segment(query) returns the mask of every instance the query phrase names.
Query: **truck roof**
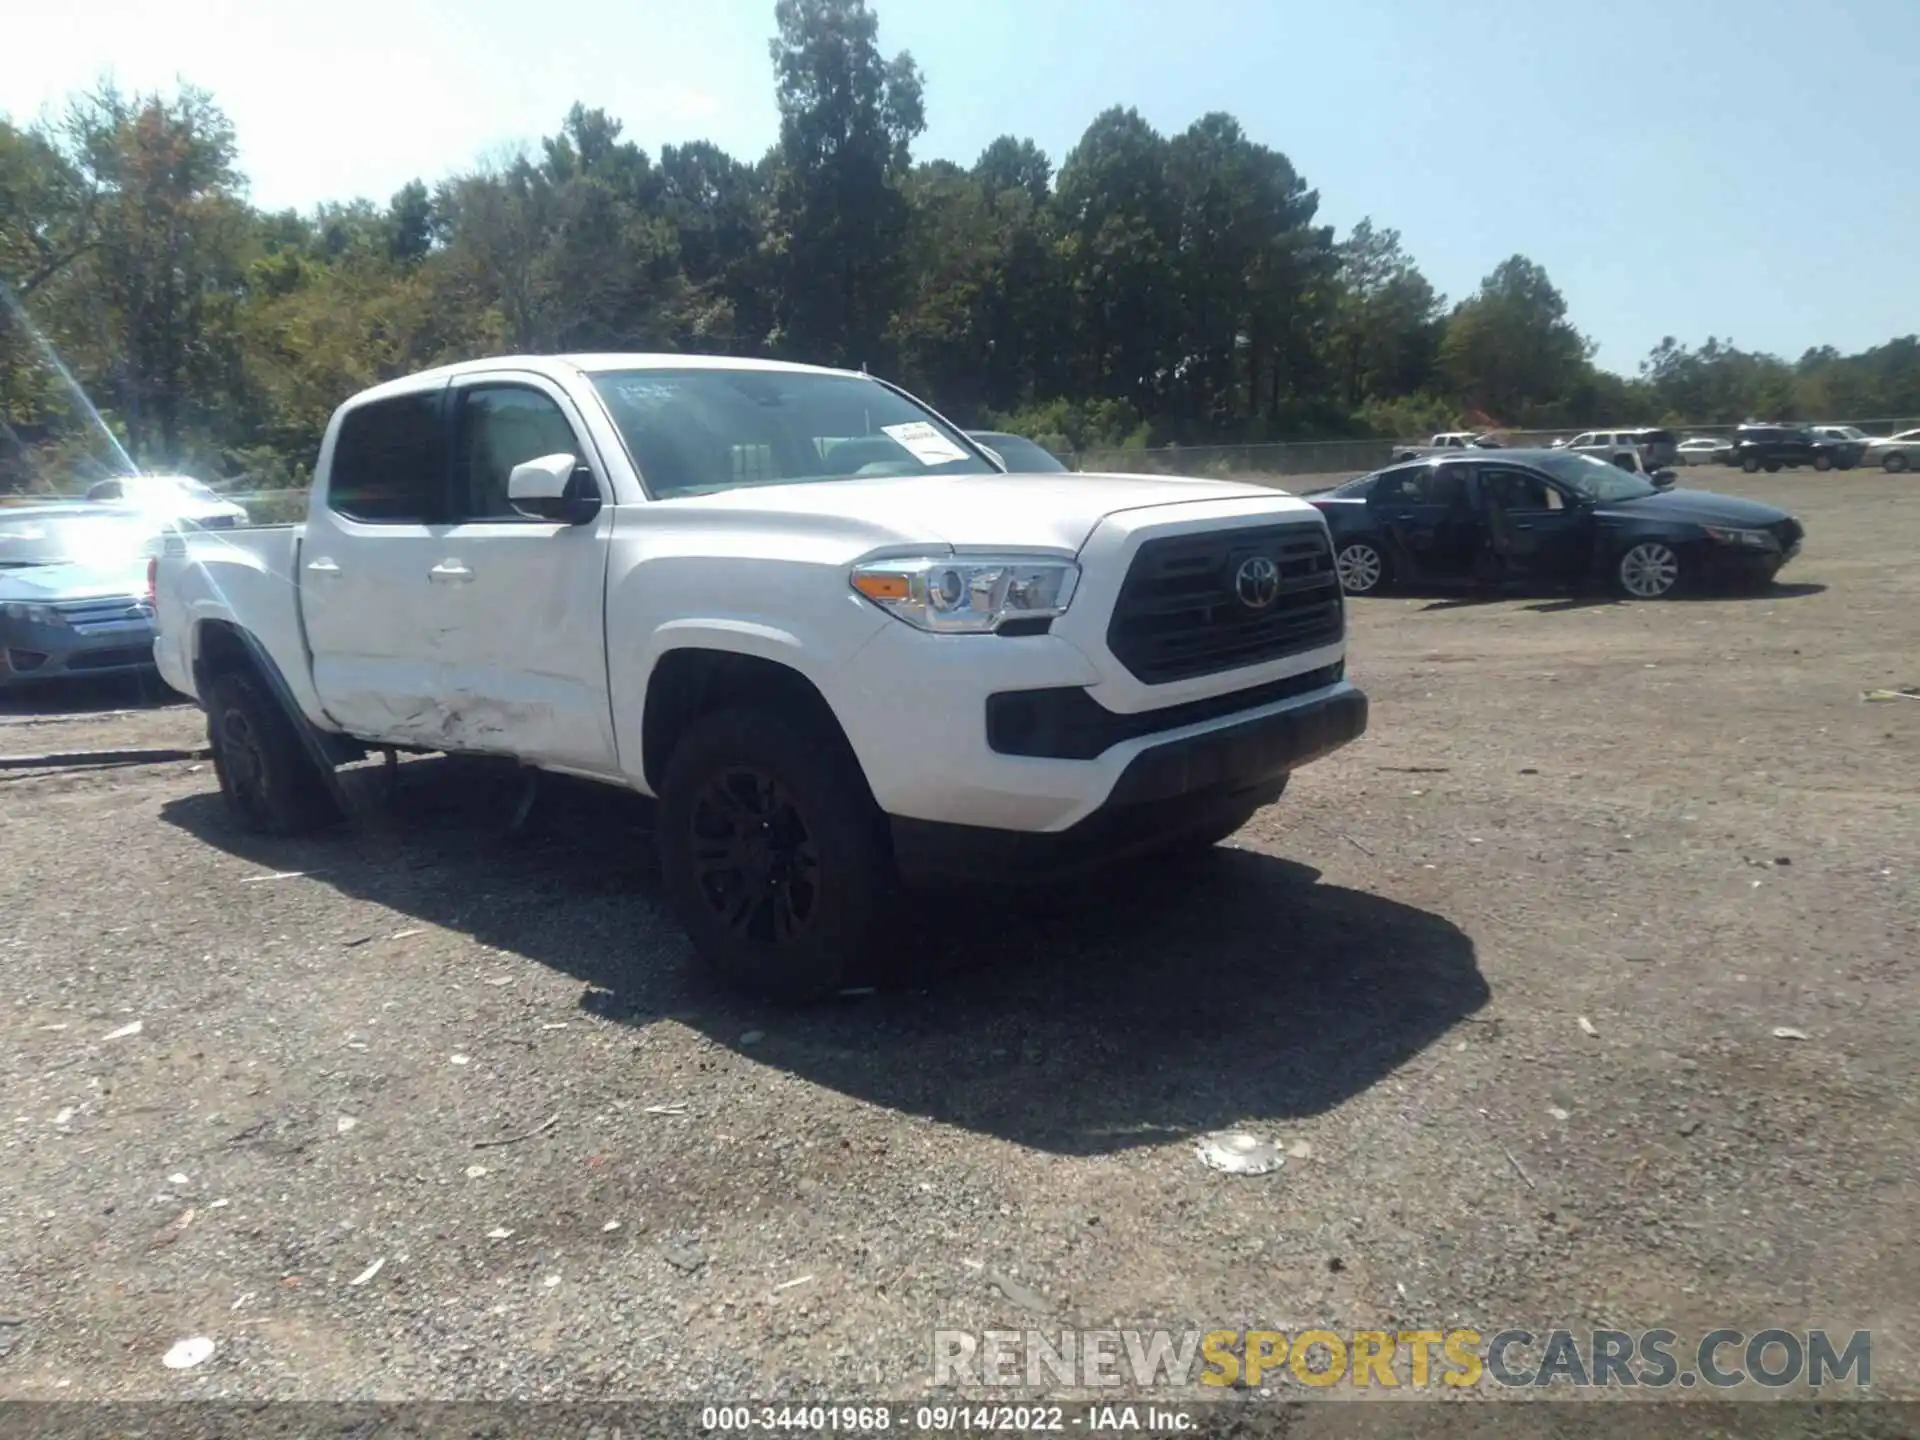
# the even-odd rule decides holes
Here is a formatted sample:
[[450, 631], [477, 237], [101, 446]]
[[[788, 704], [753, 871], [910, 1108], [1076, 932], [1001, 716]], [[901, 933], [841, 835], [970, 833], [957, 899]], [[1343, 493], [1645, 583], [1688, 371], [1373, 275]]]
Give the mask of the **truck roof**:
[[844, 375], [870, 379], [861, 372], [782, 361], [718, 355], [633, 352], [599, 352], [550, 355], [500, 355], [445, 365], [399, 377], [355, 394], [354, 401], [378, 399], [426, 388], [468, 374], [515, 370], [557, 378], [569, 372], [588, 374], [637, 369], [672, 369], [691, 370], [724, 369]]

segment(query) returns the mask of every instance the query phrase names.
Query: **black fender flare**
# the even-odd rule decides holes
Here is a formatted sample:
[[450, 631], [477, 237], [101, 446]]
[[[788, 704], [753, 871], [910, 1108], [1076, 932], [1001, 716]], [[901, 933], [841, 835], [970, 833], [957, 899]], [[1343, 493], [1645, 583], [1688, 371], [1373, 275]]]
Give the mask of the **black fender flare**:
[[[229, 622], [216, 622], [239, 641], [255, 673], [260, 677], [283, 710], [313, 762], [319, 768], [344, 810], [345, 798], [335, 773], [338, 766], [365, 758], [366, 747], [349, 737], [319, 730], [307, 719], [282, 671], [263, 643], [251, 631]], [[194, 664], [195, 684], [203, 698], [213, 672], [206, 662], [203, 646], [197, 646]]]

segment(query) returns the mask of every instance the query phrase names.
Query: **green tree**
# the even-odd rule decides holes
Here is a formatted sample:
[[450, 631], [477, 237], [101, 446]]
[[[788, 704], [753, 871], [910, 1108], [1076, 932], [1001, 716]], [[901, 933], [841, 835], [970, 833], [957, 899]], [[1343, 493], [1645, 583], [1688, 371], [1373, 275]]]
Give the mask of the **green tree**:
[[1115, 107], [1097, 117], [1062, 165], [1054, 198], [1073, 333], [1072, 381], [1081, 393], [1128, 400], [1144, 413], [1157, 413], [1161, 391], [1178, 356], [1180, 309], [1174, 260], [1178, 245], [1178, 204], [1167, 183], [1167, 142], [1135, 110]]
[[1591, 346], [1567, 319], [1567, 305], [1541, 266], [1517, 254], [1500, 264], [1482, 283], [1476, 294], [1456, 307], [1448, 318], [1439, 353], [1439, 366], [1451, 391], [1464, 405], [1505, 425], [1522, 424], [1584, 377]]
[[864, 0], [777, 0], [777, 36], [769, 46], [776, 73], [780, 132], [769, 241], [776, 255], [777, 327], [774, 343], [781, 352], [826, 363], [853, 365], [881, 361], [881, 347], [906, 283], [903, 259], [909, 228], [908, 208], [897, 184], [909, 168], [911, 142], [924, 128], [921, 74], [908, 53], [884, 61], [877, 45], [877, 17]]
[[1431, 382], [1442, 332], [1441, 300], [1403, 248], [1399, 231], [1375, 228], [1370, 218], [1363, 218], [1337, 248], [1337, 286], [1331, 330], [1331, 362], [1345, 407], [1358, 411], [1370, 401], [1392, 400], [1418, 393]]

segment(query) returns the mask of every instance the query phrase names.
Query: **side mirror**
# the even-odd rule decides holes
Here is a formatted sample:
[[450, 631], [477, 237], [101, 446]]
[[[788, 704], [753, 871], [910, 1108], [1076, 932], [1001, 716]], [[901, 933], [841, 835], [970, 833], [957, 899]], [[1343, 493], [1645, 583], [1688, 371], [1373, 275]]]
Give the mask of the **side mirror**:
[[520, 463], [510, 471], [508, 479], [508, 500], [515, 510], [530, 518], [574, 525], [590, 522], [602, 506], [591, 470], [571, 453], [556, 453]]

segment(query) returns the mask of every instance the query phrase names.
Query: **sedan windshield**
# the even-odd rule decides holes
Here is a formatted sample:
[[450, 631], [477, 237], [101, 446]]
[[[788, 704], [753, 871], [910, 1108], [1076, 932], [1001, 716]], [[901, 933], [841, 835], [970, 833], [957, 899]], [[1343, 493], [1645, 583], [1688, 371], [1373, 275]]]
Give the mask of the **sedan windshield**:
[[968, 439], [907, 398], [875, 381], [847, 375], [739, 369], [669, 369], [604, 373], [593, 379], [650, 494], [660, 500], [747, 487], [911, 475], [992, 475], [1000, 472]]
[[122, 516], [29, 515], [7, 516], [0, 512], [0, 569], [19, 569], [39, 566], [76, 563], [104, 567], [133, 564], [153, 550], [158, 537], [153, 525]]
[[1545, 454], [1530, 462], [1539, 470], [1574, 489], [1584, 497], [1596, 503], [1609, 503], [1645, 497], [1659, 493], [1658, 489], [1639, 475], [1592, 456], [1568, 454]]

